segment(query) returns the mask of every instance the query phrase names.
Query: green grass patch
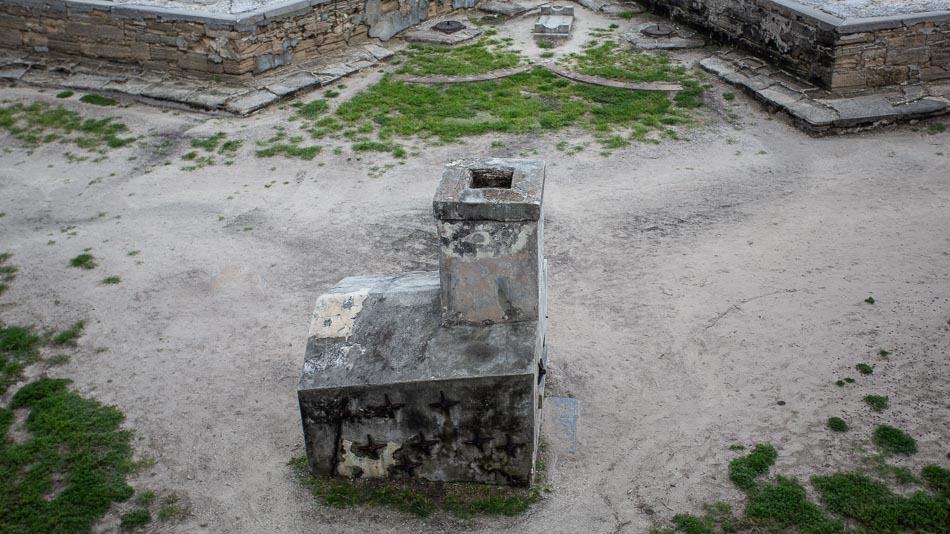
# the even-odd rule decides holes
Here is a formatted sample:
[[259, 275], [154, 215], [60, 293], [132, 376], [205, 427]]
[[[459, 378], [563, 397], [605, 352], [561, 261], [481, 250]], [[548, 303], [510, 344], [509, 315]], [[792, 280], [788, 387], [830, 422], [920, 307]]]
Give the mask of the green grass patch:
[[60, 99], [66, 99], [71, 97], [75, 94], [73, 91], [69, 90], [58, 92], [55, 96]]
[[88, 253], [83, 253], [76, 256], [69, 261], [69, 265], [72, 267], [84, 269], [89, 270], [93, 269], [98, 265], [93, 255]]
[[881, 412], [889, 407], [889, 396], [872, 395], [868, 395], [863, 398], [864, 402], [875, 412]]
[[910, 455], [917, 452], [916, 440], [903, 431], [895, 427], [888, 425], [879, 425], [875, 430], [872, 438], [875, 445], [885, 454], [895, 454]]
[[403, 51], [404, 60], [396, 73], [420, 76], [446, 75], [457, 76], [479, 74], [501, 69], [516, 67], [525, 61], [519, 52], [509, 49], [507, 43], [493, 38], [484, 38], [474, 43], [450, 48], [437, 45], [413, 44]]
[[[747, 495], [747, 504], [743, 515], [733, 515], [728, 505], [721, 503], [704, 506], [704, 516], [678, 514], [672, 517], [672, 528], [654, 529], [654, 534], [681, 532], [689, 534], [708, 534], [741, 532], [831, 534], [848, 532], [869, 533], [926, 532], [950, 532], [950, 471], [935, 465], [925, 467], [920, 474], [933, 493], [918, 491], [908, 496], [896, 495], [884, 483], [862, 474], [841, 472], [811, 478], [811, 483], [820, 496], [820, 503], [810, 502], [805, 486], [795, 478], [779, 475], [773, 480], [760, 480], [774, 461], [774, 449], [769, 445], [759, 445], [747, 456], [739, 459], [746, 465], [755, 464], [755, 468], [748, 470], [751, 478], [743, 478], [737, 484]], [[908, 472], [895, 477], [900, 484], [916, 481], [906, 468], [899, 470]]]
[[276, 134], [270, 138], [257, 142], [258, 148], [255, 152], [257, 157], [270, 157], [281, 156], [297, 158], [307, 160], [311, 160], [322, 151], [322, 147], [318, 145], [301, 146], [302, 138], [297, 136], [293, 137], [288, 137], [285, 131], [280, 127]]
[[8, 289], [10, 285], [15, 279], [18, 271], [18, 267], [8, 263], [13, 253], [0, 253], [0, 296]]
[[128, 130], [127, 126], [111, 118], [95, 119], [82, 117], [79, 113], [68, 110], [61, 106], [54, 106], [41, 102], [35, 102], [30, 104], [16, 103], [0, 106], [0, 127], [29, 148], [34, 148], [40, 145], [55, 142], [75, 145], [85, 150], [102, 153], [109, 149], [122, 147], [135, 141], [135, 137], [122, 137]]
[[[125, 479], [133, 470], [131, 433], [120, 428], [124, 416], [119, 410], [82, 397], [67, 388], [68, 380], [44, 378], [25, 385], [12, 398], [10, 409], [29, 409], [24, 426], [30, 437], [21, 443], [0, 439], [0, 471], [3, 475], [0, 487], [0, 523], [6, 532], [87, 532], [109, 509], [113, 503], [128, 500], [134, 492]], [[12, 411], [0, 408], [0, 427], [5, 435], [12, 421]]]
[[873, 374], [874, 367], [865, 363], [859, 363], [854, 367], [863, 375], [869, 375]]
[[735, 94], [732, 92], [723, 92], [722, 95], [723, 99], [727, 101], [734, 101], [735, 99]]
[[207, 152], [214, 152], [226, 137], [225, 132], [219, 132], [211, 136], [192, 139], [190, 143], [191, 147], [205, 150]]
[[118, 284], [121, 282], [121, 278], [118, 276], [110, 276], [103, 279], [102, 283], [105, 284], [109, 285]]
[[849, 427], [845, 421], [841, 418], [837, 417], [832, 417], [827, 420], [827, 427], [831, 430], [835, 432], [843, 432], [847, 431]]
[[843, 532], [842, 524], [830, 516], [818, 506], [808, 500], [805, 488], [797, 479], [779, 475], [776, 481], [758, 486], [754, 490], [749, 492], [749, 501], [746, 511], [746, 516], [751, 524], [756, 526], [758, 531], [773, 532], [791, 532], [828, 533]]
[[924, 467], [921, 472], [921, 477], [929, 488], [937, 494], [942, 496], [945, 499], [950, 499], [950, 470], [933, 464]]
[[329, 105], [327, 101], [323, 99], [318, 99], [297, 107], [297, 110], [290, 120], [302, 119], [307, 120], [314, 120], [318, 118], [329, 110]]
[[51, 339], [51, 344], [58, 346], [76, 346], [78, 339], [82, 336], [85, 325], [85, 321], [81, 320], [75, 323], [69, 328], [60, 332], [55, 334]]
[[950, 522], [950, 501], [921, 491], [916, 492], [909, 497], [905, 497], [894, 494], [885, 484], [858, 473], [837, 473], [833, 475], [812, 477], [812, 484], [819, 493], [823, 504], [831, 511], [856, 521], [867, 532], [946, 532]]
[[933, 123], [928, 125], [927, 130], [928, 134], [933, 135], [945, 132], [947, 129], [947, 125], [942, 123]]
[[295, 468], [302, 482], [321, 503], [333, 507], [382, 506], [393, 508], [408, 514], [425, 517], [438, 510], [444, 511], [461, 518], [467, 518], [482, 515], [514, 516], [525, 512], [541, 498], [538, 488], [519, 488], [474, 484], [432, 482], [416, 479], [403, 482], [383, 479], [353, 479], [318, 477], [307, 472], [306, 458], [295, 458], [289, 463]]
[[876, 301], [873, 296], [868, 296], [864, 301], [866, 303], [874, 305]]
[[38, 360], [39, 356], [38, 347], [41, 340], [40, 336], [30, 327], [0, 324], [0, 394], [5, 393], [9, 387], [21, 378], [23, 369], [28, 365]]
[[774, 463], [777, 457], [777, 452], [775, 448], [769, 444], [757, 444], [747, 456], [740, 457], [735, 459], [730, 462], [729, 471], [729, 477], [735, 485], [741, 489], [749, 489], [753, 487], [756, 478], [767, 473], [769, 469]]
[[[687, 87], [672, 101], [663, 93], [625, 90], [570, 82], [540, 68], [498, 80], [462, 84], [416, 85], [395, 81], [390, 76], [338, 106], [334, 119], [352, 128], [343, 134], [350, 138], [375, 132], [378, 139], [356, 140], [387, 143], [395, 137], [430, 139], [441, 143], [458, 141], [461, 137], [497, 133], [525, 134], [576, 126], [592, 131], [602, 145], [615, 148], [626, 145], [629, 139], [642, 139], [650, 132], [666, 133], [670, 124], [691, 124], [690, 109], [697, 106], [696, 97], [703, 92], [683, 66], [673, 65], [667, 57], [620, 51], [616, 44], [603, 48], [590, 48], [567, 59], [569, 66], [585, 73], [636, 81], [676, 81]], [[416, 75], [449, 75], [472, 74], [519, 65], [526, 60], [518, 53], [507, 49], [499, 41], [485, 39], [456, 49], [421, 45], [410, 48], [400, 72]], [[315, 138], [331, 134], [335, 124], [310, 129]]]
[[147, 508], [138, 508], [126, 513], [121, 516], [120, 527], [124, 530], [136, 530], [144, 527], [152, 521], [151, 514]]
[[117, 104], [116, 100], [110, 97], [96, 94], [87, 94], [82, 96], [79, 100], [84, 103], [100, 106], [113, 106]]

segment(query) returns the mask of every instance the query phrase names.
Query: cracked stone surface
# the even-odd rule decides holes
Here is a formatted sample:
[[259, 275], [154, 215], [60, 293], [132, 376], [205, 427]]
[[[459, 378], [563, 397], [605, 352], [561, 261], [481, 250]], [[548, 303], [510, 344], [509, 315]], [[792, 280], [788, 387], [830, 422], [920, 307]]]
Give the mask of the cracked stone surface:
[[784, 112], [791, 116], [796, 124], [813, 133], [823, 133], [834, 130], [885, 124], [930, 117], [950, 113], [946, 83], [919, 84], [901, 87], [883, 88], [876, 93], [851, 95], [836, 95], [769, 65], [760, 59], [747, 56], [744, 51], [726, 50], [699, 61], [701, 68], [753, 95], [767, 106]]
[[655, 25], [655, 22], [649, 22], [638, 25], [632, 30], [620, 34], [620, 39], [624, 40], [641, 49], [648, 50], [668, 50], [694, 48], [705, 46], [705, 40], [697, 33], [679, 25], [669, 23], [674, 29], [674, 33], [666, 37], [651, 37], [641, 32], [646, 28]]

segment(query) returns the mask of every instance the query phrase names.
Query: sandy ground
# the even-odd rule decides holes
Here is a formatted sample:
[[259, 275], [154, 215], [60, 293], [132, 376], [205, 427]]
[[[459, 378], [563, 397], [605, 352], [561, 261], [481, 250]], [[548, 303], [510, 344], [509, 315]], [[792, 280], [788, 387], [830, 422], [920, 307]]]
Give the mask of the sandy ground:
[[[819, 139], [809, 138], [740, 95], [730, 104], [719, 96], [729, 89], [712, 82], [704, 124], [677, 141], [634, 145], [604, 158], [586, 132], [569, 131], [543, 136], [487, 136], [441, 147], [429, 147], [379, 177], [369, 177], [374, 158], [325, 152], [312, 161], [254, 158], [253, 141], [272, 135], [274, 125], [286, 124], [291, 110], [273, 108], [247, 119], [218, 118], [139, 105], [91, 110], [123, 119], [145, 142], [112, 152], [106, 161], [68, 163], [63, 145], [46, 145], [31, 155], [5, 134], [0, 135], [0, 242], [22, 271], [0, 306], [3, 321], [63, 327], [81, 318], [89, 323], [73, 361], [48, 373], [74, 379], [77, 390], [124, 410], [139, 456], [155, 458], [156, 464], [131, 482], [137, 488], [182, 494], [192, 511], [186, 520], [161, 532], [640, 532], [678, 512], [698, 512], [708, 500], [741, 501], [725, 474], [733, 443], [772, 442], [779, 450], [778, 471], [802, 477], [855, 464], [875, 424], [894, 423], [918, 439], [920, 452], [900, 465], [946, 464], [950, 409], [950, 133], [931, 135], [915, 126]], [[462, 521], [441, 515], [421, 520], [384, 509], [329, 509], [316, 504], [294, 478], [286, 461], [304, 452], [295, 394], [311, 308], [317, 295], [348, 275], [437, 268], [431, 199], [444, 162], [467, 156], [534, 156], [548, 162], [545, 198], [549, 293], [550, 395], [578, 399], [577, 452], [553, 445], [548, 452], [549, 494], [524, 517]], [[190, 138], [222, 130], [246, 142], [234, 165], [181, 171]], [[843, 389], [833, 385], [860, 361], [876, 364], [875, 374]], [[92, 272], [68, 268], [68, 260], [89, 246], [101, 264]], [[2, 99], [56, 101], [49, 92], [6, 87]], [[875, 415], [860, 401], [868, 392], [890, 395], [892, 409]], [[839, 437], [824, 430], [831, 415], [842, 415], [855, 429]], [[572, 157], [554, 148], [560, 140], [592, 145]], [[345, 97], [379, 77], [375, 72], [348, 81]], [[123, 277], [119, 286], [99, 283], [108, 274]], [[115, 529], [118, 506], [100, 528]], [[550, 425], [543, 430], [551, 443], [559, 443]], [[89, 113], [91, 108], [70, 100], [66, 105]], [[876, 355], [881, 347], [894, 352], [887, 360]]]

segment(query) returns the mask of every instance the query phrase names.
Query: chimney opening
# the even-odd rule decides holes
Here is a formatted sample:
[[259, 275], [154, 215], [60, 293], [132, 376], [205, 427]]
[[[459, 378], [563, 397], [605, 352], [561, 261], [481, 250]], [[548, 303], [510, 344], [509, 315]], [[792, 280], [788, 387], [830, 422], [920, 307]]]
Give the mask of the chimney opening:
[[483, 189], [487, 188], [500, 189], [511, 189], [513, 177], [514, 169], [501, 167], [502, 168], [484, 168], [470, 169], [471, 181], [471, 189]]

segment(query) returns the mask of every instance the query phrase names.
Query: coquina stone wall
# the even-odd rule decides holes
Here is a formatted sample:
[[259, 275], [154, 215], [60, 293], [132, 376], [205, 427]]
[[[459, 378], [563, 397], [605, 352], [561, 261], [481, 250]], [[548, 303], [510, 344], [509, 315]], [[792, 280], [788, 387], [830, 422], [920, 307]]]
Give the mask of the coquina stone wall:
[[705, 29], [720, 39], [740, 45], [784, 68], [829, 89], [848, 90], [950, 78], [950, 12], [935, 12], [918, 14], [845, 20], [788, 0], [647, 0], [652, 9]]
[[0, 0], [0, 46], [24, 50], [36, 54], [50, 53], [69, 54], [140, 65], [148, 69], [218, 75], [250, 76], [284, 65], [298, 63], [374, 37], [386, 40], [399, 31], [429, 18], [453, 10], [453, 0], [298, 0], [270, 6], [260, 11], [235, 15], [204, 14], [186, 11], [91, 0]]

